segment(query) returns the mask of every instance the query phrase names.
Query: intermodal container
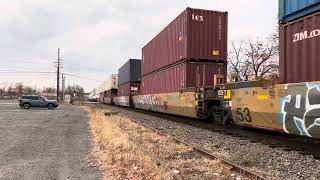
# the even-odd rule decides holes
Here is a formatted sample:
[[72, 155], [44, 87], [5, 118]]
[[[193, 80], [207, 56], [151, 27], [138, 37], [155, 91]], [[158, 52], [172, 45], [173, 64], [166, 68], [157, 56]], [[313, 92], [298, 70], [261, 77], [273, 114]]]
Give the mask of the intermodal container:
[[279, 19], [280, 23], [284, 23], [292, 21], [296, 19], [298, 19], [310, 14], [311, 14], [320, 10], [320, 0], [279, 0]]
[[117, 95], [117, 89], [111, 89], [109, 90], [104, 92], [104, 97], [108, 97], [109, 98], [113, 97]]
[[320, 43], [320, 13], [316, 13], [311, 15], [290, 23], [280, 26], [280, 78], [283, 83], [292, 83], [314, 81], [319, 81], [320, 79], [319, 66], [320, 68], [320, 49], [319, 51]]
[[222, 12], [206, 10], [187, 8], [165, 28], [147, 44], [142, 49], [142, 76], [183, 60], [205, 61], [216, 62], [226, 62], [227, 58], [227, 32], [228, 16], [227, 12]]
[[202, 64], [203, 63], [181, 63], [174, 66], [152, 74], [142, 77], [141, 90], [141, 94], [145, 95], [146, 94], [155, 94], [166, 93], [179, 92], [185, 90], [189, 88], [206, 87], [213, 87], [214, 83], [214, 75], [223, 75], [224, 78], [226, 78], [227, 72], [227, 68], [226, 64], [210, 63], [211, 64], [206, 63]]
[[99, 102], [103, 103], [104, 96], [105, 96], [104, 92], [101, 92], [99, 95]]
[[113, 99], [116, 95], [117, 97], [117, 89], [111, 89], [109, 90], [104, 92], [103, 96], [103, 100], [102, 103], [109, 104], [113, 104]]
[[140, 94], [140, 83], [141, 82], [137, 81], [134, 82], [131, 81], [120, 85], [119, 84], [117, 96], [123, 96], [136, 95]]
[[112, 74], [108, 79], [101, 84], [100, 85], [97, 89], [96, 92], [98, 93], [102, 93], [111, 89], [117, 89], [118, 85], [118, 75], [116, 74]]
[[118, 73], [118, 84], [119, 86], [123, 84], [127, 83], [131, 81], [140, 81], [141, 77], [141, 60], [137, 59], [129, 59], [124, 65], [119, 68]]

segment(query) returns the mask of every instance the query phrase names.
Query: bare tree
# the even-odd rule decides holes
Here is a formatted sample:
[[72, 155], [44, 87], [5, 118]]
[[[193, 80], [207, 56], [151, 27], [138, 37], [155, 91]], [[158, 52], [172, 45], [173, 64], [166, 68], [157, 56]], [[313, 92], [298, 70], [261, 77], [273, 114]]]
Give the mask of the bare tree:
[[7, 90], [8, 93], [11, 94], [13, 90], [12, 85], [12, 84], [11, 82]]
[[266, 42], [261, 41], [263, 40], [249, 40], [248, 43], [248, 48], [246, 53], [246, 57], [249, 64], [253, 71], [253, 78], [256, 79], [260, 79], [264, 78], [266, 74], [277, 72], [279, 67], [277, 55], [277, 51], [273, 44], [268, 41]]
[[232, 48], [229, 54], [229, 73], [233, 74], [239, 78], [239, 80], [244, 80], [246, 81], [255, 79], [256, 80], [265, 78], [269, 75], [278, 75], [279, 67], [279, 45], [278, 41], [279, 37], [277, 33], [274, 33], [264, 40], [259, 39], [257, 38], [253, 40], [241, 41], [237, 47], [235, 42], [232, 43]]
[[229, 62], [228, 65], [229, 74], [233, 77], [239, 78], [237, 79], [241, 81], [244, 80], [246, 81], [249, 80], [250, 76], [250, 69], [249, 64], [246, 60], [244, 45], [246, 43], [243, 41], [241, 41], [238, 46], [236, 43], [237, 42], [232, 42], [232, 50], [229, 52], [228, 57]]
[[23, 93], [23, 89], [24, 87], [23, 83], [20, 82], [15, 84], [17, 85], [15, 86], [17, 91], [17, 93], [20, 97]]
[[54, 88], [49, 87], [45, 87], [43, 91], [45, 93], [55, 93], [56, 91], [56, 89]]
[[23, 87], [23, 93], [26, 94], [30, 95], [34, 93], [34, 89], [28, 86], [24, 86], [26, 87]]
[[74, 97], [74, 93], [79, 94], [83, 94], [84, 92], [83, 86], [82, 88], [80, 85], [76, 85], [70, 86], [70, 85], [66, 88], [65, 93], [66, 94], [70, 95], [73, 99]]
[[6, 88], [7, 84], [5, 83], [1, 86], [0, 91], [0, 95], [3, 96], [4, 96], [6, 92]]

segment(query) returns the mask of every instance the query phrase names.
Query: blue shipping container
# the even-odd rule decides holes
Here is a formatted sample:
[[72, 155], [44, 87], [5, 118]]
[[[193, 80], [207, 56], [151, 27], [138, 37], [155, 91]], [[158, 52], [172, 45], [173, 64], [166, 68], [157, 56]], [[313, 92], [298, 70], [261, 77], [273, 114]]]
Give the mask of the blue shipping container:
[[319, 11], [320, 11], [320, 0], [279, 0], [279, 22], [282, 23], [286, 23], [313, 13]]

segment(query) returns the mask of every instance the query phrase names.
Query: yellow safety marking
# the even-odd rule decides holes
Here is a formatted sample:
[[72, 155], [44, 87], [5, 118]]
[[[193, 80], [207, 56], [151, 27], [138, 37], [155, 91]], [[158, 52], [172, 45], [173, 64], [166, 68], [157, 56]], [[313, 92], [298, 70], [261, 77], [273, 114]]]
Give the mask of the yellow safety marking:
[[268, 100], [269, 98], [269, 96], [267, 95], [258, 95], [257, 98], [259, 100]]
[[212, 55], [216, 56], [220, 55], [220, 51], [213, 50], [212, 53]]
[[185, 98], [186, 100], [185, 96], [180, 96], [179, 99], [179, 103], [181, 104], [185, 104]]
[[163, 96], [163, 101], [167, 101], [168, 97], [167, 96]]
[[224, 95], [224, 99], [231, 99], [231, 90], [226, 90], [226, 94]]

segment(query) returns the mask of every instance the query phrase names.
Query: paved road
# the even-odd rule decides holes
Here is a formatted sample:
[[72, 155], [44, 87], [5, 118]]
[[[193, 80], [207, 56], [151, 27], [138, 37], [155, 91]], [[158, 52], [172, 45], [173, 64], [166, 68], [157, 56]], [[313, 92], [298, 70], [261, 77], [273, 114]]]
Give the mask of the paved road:
[[55, 110], [39, 109], [31, 109], [29, 110], [19, 109], [16, 104], [0, 102], [0, 180], [6, 179], [14, 179], [37, 180], [43, 179], [47, 180], [56, 179], [84, 179], [88, 180], [93, 179], [102, 179], [101, 173], [92, 167], [88, 167], [87, 156], [90, 151], [90, 135], [88, 127], [88, 118], [86, 113], [76, 106], [62, 106]]

